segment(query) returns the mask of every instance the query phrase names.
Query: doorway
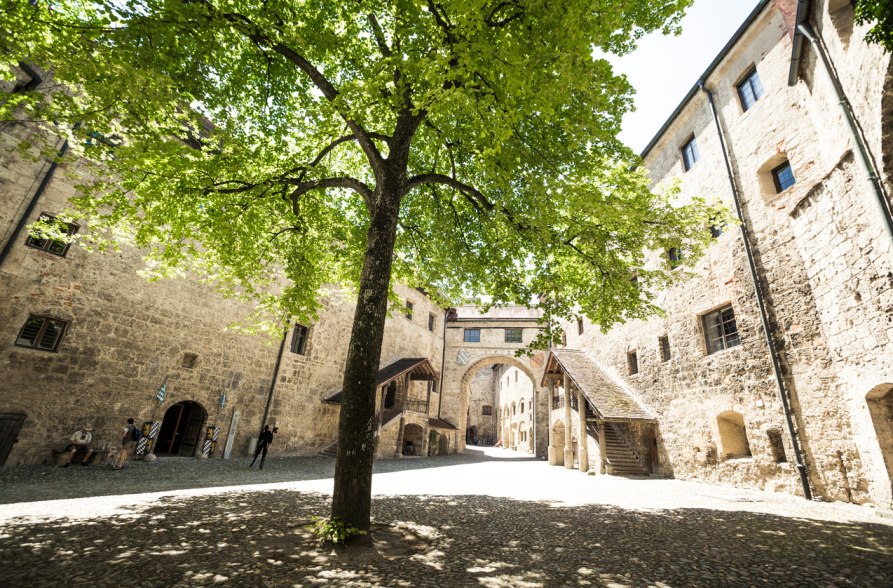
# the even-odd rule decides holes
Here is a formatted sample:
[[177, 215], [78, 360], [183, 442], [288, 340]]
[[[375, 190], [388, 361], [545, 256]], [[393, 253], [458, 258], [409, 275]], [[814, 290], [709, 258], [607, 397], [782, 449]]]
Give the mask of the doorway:
[[207, 418], [207, 412], [199, 403], [191, 401], [184, 401], [173, 405], [165, 413], [155, 446], [155, 453], [186, 456], [193, 456], [200, 443], [202, 427]]
[[19, 414], [0, 413], [0, 465], [5, 464], [7, 458], [12, 449], [13, 445], [18, 441], [18, 434], [25, 419], [25, 415]]

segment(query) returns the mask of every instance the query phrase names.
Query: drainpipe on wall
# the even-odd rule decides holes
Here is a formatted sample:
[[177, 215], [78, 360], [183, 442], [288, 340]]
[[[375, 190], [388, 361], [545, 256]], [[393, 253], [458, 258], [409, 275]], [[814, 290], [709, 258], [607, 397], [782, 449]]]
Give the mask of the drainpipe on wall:
[[69, 143], [66, 139], [62, 145], [47, 171], [33, 196], [31, 198], [24, 212], [18, 222], [12, 234], [0, 253], [0, 267], [4, 262], [13, 246], [18, 240], [21, 233], [27, 224], [30, 217], [39, 200], [44, 193], [52, 178], [58, 166], [58, 162], [67, 152]]
[[[797, 23], [797, 33], [807, 39], [820, 59], [834, 89], [840, 108], [843, 113], [854, 144], [859, 155], [859, 159], [876, 196], [875, 202], [883, 219], [888, 238], [893, 242], [893, 212], [890, 208], [890, 202], [888, 198], [873, 157], [862, 133], [861, 128], [855, 116], [851, 104], [846, 96], [835, 68], [826, 51], [824, 45], [806, 21]], [[791, 71], [795, 71], [792, 64]]]
[[266, 402], [262, 419], [260, 426], [259, 434], [263, 432], [263, 428], [267, 421], [273, 398], [284, 351], [284, 348], [289, 330], [290, 324], [287, 320], [280, 345], [276, 362], [274, 367], [272, 379]]
[[789, 394], [783, 379], [779, 356], [775, 343], [764, 300], [750, 242], [750, 236], [742, 210], [740, 193], [732, 170], [722, 128], [711, 91], [704, 84], [702, 79], [696, 84], [706, 94], [720, 143], [725, 165], [730, 183], [737, 215], [741, 223], [740, 228], [750, 271], [750, 276], [755, 293], [766, 342], [769, 349], [776, 381], [786, 423], [794, 452], [796, 464], [805, 498], [811, 501], [812, 495], [808, 475], [790, 403]]

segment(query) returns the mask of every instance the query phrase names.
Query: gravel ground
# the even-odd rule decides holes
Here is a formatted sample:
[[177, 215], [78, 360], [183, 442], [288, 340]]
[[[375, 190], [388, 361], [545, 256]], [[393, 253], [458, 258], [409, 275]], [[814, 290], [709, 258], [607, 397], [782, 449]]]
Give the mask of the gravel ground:
[[893, 518], [878, 515], [874, 509], [839, 503], [808, 502], [794, 497], [684, 481], [588, 476], [501, 450], [476, 448], [461, 455], [376, 462], [371, 546], [332, 549], [320, 547], [306, 528], [311, 516], [328, 514], [334, 460], [325, 457], [269, 458], [264, 471], [248, 470], [246, 460], [163, 459], [153, 464], [136, 462], [119, 472], [97, 467], [17, 467], [0, 473], [0, 566], [0, 586], [320, 586], [734, 586], [893, 586]]

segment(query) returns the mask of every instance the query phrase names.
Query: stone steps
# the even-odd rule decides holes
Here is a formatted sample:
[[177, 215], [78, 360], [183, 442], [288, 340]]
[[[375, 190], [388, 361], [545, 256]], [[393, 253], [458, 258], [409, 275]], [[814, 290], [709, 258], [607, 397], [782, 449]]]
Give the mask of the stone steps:
[[[647, 476], [647, 472], [635, 454], [628, 446], [626, 442], [612, 424], [607, 423], [605, 431], [605, 453], [613, 475], [624, 475]], [[598, 430], [594, 423], [587, 423], [587, 433], [598, 441]]]
[[337, 456], [337, 451], [338, 443], [336, 442], [320, 452], [320, 455], [328, 456], [333, 458]]

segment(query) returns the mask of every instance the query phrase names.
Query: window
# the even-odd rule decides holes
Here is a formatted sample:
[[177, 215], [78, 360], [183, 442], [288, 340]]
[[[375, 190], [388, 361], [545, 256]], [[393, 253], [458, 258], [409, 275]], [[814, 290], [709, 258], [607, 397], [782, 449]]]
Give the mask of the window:
[[754, 67], [737, 86], [739, 96], [743, 110], [746, 111], [751, 108], [755, 102], [761, 98], [764, 94], [763, 88], [755, 67]]
[[640, 290], [640, 286], [637, 273], [636, 275], [635, 273], [634, 275], [630, 277], [630, 282], [632, 285], [637, 291]]
[[584, 325], [583, 318], [581, 317], [577, 319], [578, 336], [579, 335], [581, 335], [584, 331]]
[[702, 317], [705, 336], [706, 338], [708, 355], [731, 347], [739, 345], [740, 341], [737, 329], [734, 313], [731, 305], [730, 305], [707, 314]]
[[188, 369], [193, 369], [197, 363], [198, 359], [198, 355], [194, 353], [189, 352], [185, 352], [181, 360], [181, 367]]
[[405, 308], [404, 313], [405, 317], [409, 320], [413, 320], [413, 310], [414, 306], [413, 302], [407, 300], [405, 303]]
[[670, 266], [674, 268], [681, 264], [682, 258], [682, 253], [681, 248], [674, 247], [667, 250], [667, 257], [669, 261]]
[[436, 322], [436, 317], [433, 313], [429, 313], [428, 323], [428, 327], [429, 331], [433, 332], [435, 330]]
[[[64, 257], [69, 249], [70, 243], [63, 238], [55, 238], [48, 237], [44, 238], [32, 236], [28, 236], [26, 240], [26, 245], [30, 247], [40, 249], [57, 256]], [[73, 224], [64, 224], [60, 226], [59, 232], [65, 236], [70, 236], [75, 234], [79, 228]], [[43, 212], [39, 218], [40, 221], [49, 222], [55, 221], [56, 217]]]
[[523, 329], [517, 328], [508, 328], [504, 330], [505, 335], [504, 342], [519, 343], [523, 341]]
[[710, 226], [710, 233], [712, 238], [717, 238], [724, 233], [724, 225], [719, 223], [713, 224], [713, 222]]
[[695, 163], [700, 159], [699, 153], [694, 135], [693, 135], [683, 146], [681, 149], [684, 167], [686, 171], [690, 170]]
[[21, 330], [16, 340], [15, 344], [19, 346], [54, 352], [58, 349], [60, 342], [68, 323], [64, 321], [47, 317], [30, 315]]
[[480, 329], [468, 329], [467, 327], [464, 331], [464, 342], [480, 342]]
[[517, 384], [518, 378], [518, 373], [516, 370], [514, 376], [514, 380]]
[[627, 361], [628, 373], [631, 375], [637, 374], [639, 370], [637, 356], [637, 351], [632, 351], [627, 353]]
[[489, 405], [483, 405], [482, 408], [482, 415], [488, 416], [492, 415], [493, 411], [493, 407]]
[[776, 193], [781, 193], [791, 186], [795, 184], [796, 181], [791, 169], [789, 162], [785, 160], [785, 162], [773, 169], [771, 172], [776, 191]]
[[671, 354], [669, 340], [667, 336], [659, 337], [659, 348], [661, 360], [663, 362], [668, 362], [671, 358]]
[[305, 355], [308, 336], [308, 327], [299, 324], [294, 326], [290, 349], [293, 354]]
[[561, 344], [562, 346], [566, 346], [567, 344], [567, 336], [566, 331], [562, 331], [561, 336]]
[[522, 415], [525, 411], [525, 402], [523, 401], [521, 401], [520, 406], [520, 412]]

